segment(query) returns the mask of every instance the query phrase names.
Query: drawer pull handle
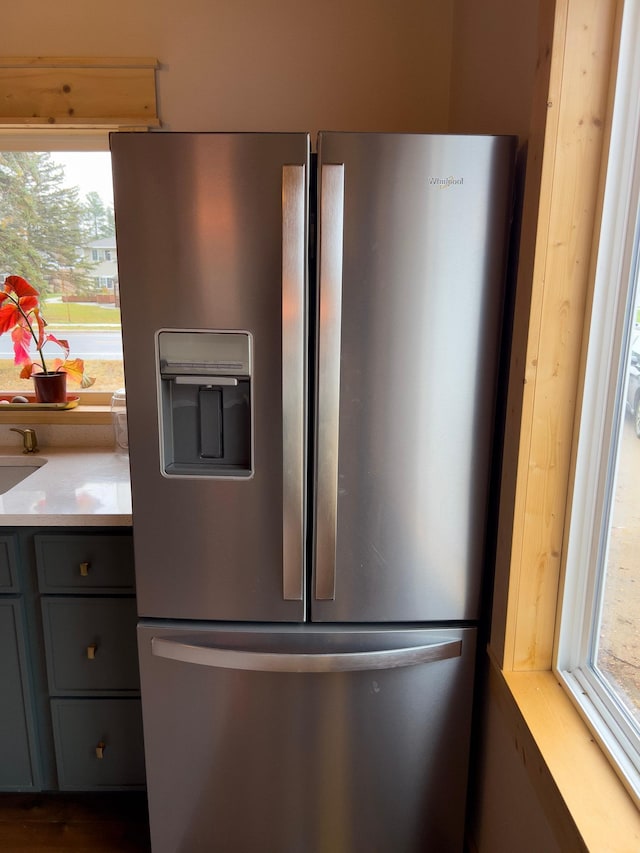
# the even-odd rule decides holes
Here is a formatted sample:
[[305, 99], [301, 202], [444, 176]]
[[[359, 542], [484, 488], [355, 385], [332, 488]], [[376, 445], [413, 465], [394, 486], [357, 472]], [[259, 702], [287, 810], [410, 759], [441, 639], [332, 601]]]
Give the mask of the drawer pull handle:
[[98, 743], [95, 749], [96, 758], [102, 760], [104, 757], [104, 752], [106, 748], [106, 744], [102, 741]]
[[87, 646], [87, 658], [90, 660], [94, 660], [95, 658], [98, 647], [97, 643], [93, 643]]
[[90, 566], [89, 562], [81, 562], [79, 567], [80, 571], [80, 575], [83, 577], [87, 577], [89, 573], [89, 566]]

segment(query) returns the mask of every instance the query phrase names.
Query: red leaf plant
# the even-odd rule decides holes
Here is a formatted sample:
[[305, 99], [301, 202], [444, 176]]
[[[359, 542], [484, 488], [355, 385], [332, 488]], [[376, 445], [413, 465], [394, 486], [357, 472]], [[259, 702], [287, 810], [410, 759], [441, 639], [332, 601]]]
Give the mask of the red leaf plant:
[[[41, 312], [38, 292], [22, 277], [15, 275], [8, 275], [4, 282], [4, 288], [0, 293], [0, 334], [10, 331], [13, 343], [15, 364], [22, 367], [20, 377], [28, 379], [35, 373], [43, 372], [47, 373], [64, 372], [84, 388], [91, 386], [95, 380], [84, 373], [84, 361], [78, 358], [69, 360], [69, 342], [58, 338], [46, 331], [47, 324]], [[51, 361], [50, 368], [45, 361], [43, 347], [49, 341], [62, 348], [64, 359], [57, 358]], [[39, 362], [33, 360], [30, 349], [33, 342], [39, 358]]]

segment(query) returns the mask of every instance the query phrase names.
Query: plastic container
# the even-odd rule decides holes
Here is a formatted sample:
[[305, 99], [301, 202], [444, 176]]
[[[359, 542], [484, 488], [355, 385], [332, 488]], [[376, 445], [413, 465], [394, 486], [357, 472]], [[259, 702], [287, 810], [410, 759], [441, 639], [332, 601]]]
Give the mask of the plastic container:
[[127, 411], [126, 406], [126, 394], [125, 389], [119, 389], [113, 393], [111, 401], [111, 409], [114, 432], [114, 436], [116, 448], [128, 451]]

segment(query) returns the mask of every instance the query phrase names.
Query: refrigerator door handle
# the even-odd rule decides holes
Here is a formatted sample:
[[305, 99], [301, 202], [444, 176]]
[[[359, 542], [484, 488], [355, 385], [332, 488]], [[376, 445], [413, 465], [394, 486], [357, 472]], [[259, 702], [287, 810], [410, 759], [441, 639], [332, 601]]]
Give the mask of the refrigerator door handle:
[[316, 478], [317, 490], [315, 558], [315, 597], [319, 600], [335, 600], [338, 473], [339, 410], [340, 396], [340, 364], [343, 256], [344, 202], [344, 164], [332, 165], [323, 163], [321, 173], [321, 202], [319, 236], [319, 343], [318, 366], [318, 418]]
[[306, 191], [305, 166], [284, 164], [282, 171], [282, 381], [283, 479], [283, 600], [303, 600], [304, 562], [304, 503], [305, 403], [304, 398], [305, 376], [305, 267], [306, 263], [305, 206]]
[[363, 651], [322, 653], [286, 652], [268, 652], [203, 645], [159, 637], [153, 637], [151, 643], [152, 654], [157, 657], [218, 668], [241, 670], [300, 673], [341, 672], [364, 670], [380, 670], [411, 666], [462, 657], [462, 641], [458, 639], [436, 642], [432, 644]]

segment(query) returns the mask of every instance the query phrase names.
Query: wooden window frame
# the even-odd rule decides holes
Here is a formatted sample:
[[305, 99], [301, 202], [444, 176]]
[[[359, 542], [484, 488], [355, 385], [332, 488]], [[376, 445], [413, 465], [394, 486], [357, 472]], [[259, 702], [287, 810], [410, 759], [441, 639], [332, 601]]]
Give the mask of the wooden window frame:
[[539, 49], [525, 187], [506, 422], [491, 633], [488, 651], [490, 661], [489, 694], [502, 710], [517, 753], [562, 850], [636, 849], [640, 843], [640, 814], [552, 670], [553, 654], [575, 460], [576, 427], [582, 389], [585, 335], [590, 315], [623, 0], [541, 0], [539, 8]]
[[157, 114], [155, 74], [159, 62], [152, 58], [25, 57], [0, 58], [0, 129], [53, 128], [79, 128], [144, 130], [161, 125]]

